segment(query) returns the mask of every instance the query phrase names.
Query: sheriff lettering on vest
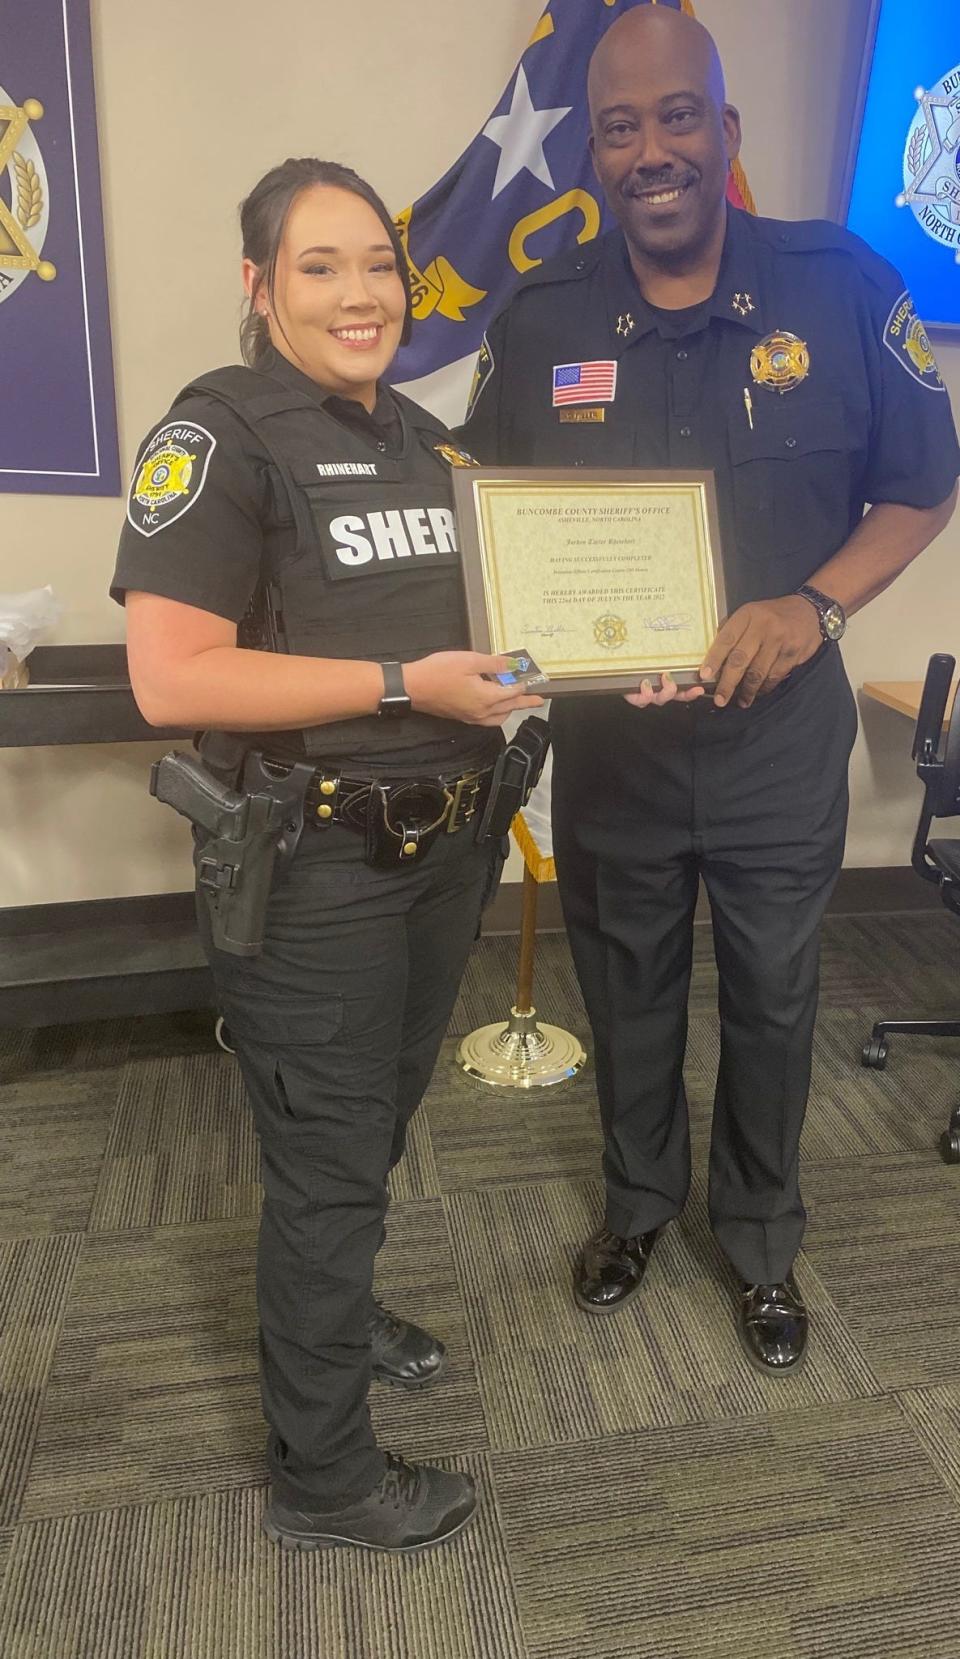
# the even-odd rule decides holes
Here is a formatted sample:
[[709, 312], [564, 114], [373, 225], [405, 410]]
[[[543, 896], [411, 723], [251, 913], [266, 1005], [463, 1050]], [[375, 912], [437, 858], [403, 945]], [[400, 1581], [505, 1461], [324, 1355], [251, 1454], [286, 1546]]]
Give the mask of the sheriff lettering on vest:
[[540, 701], [495, 681], [504, 660], [468, 651], [459, 552], [452, 507], [451, 467], [472, 463], [433, 417], [380, 382], [411, 320], [404, 252], [382, 201], [351, 170], [304, 159], [285, 163], [262, 178], [241, 209], [248, 312], [242, 338], [246, 363], [200, 375], [146, 440], [134, 467], [113, 590], [126, 603], [132, 687], [148, 721], [203, 731], [200, 757], [166, 757], [155, 778], [156, 792], [195, 819], [200, 922], [220, 1003], [232, 1035], [261, 1140], [264, 1199], [258, 1255], [261, 1383], [272, 1485], [265, 1530], [288, 1548], [350, 1543], [397, 1552], [451, 1537], [473, 1514], [476, 1497], [469, 1477], [387, 1455], [375, 1443], [366, 1400], [370, 1378], [413, 1390], [438, 1382], [446, 1360], [439, 1340], [372, 1301], [373, 1259], [384, 1238], [387, 1180], [432, 1070], [477, 924], [492, 852], [474, 833], [496, 800], [505, 716]]

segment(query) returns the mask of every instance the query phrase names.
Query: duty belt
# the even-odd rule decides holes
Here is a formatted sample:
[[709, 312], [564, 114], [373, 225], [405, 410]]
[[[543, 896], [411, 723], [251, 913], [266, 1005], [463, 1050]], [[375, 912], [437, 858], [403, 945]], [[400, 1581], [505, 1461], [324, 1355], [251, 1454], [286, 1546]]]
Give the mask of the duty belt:
[[304, 820], [322, 831], [339, 823], [365, 836], [365, 860], [375, 867], [392, 869], [421, 859], [440, 832], [457, 833], [483, 808], [494, 769], [493, 765], [449, 777], [401, 779], [366, 778], [344, 774], [330, 764], [317, 767], [308, 785], [304, 802]]

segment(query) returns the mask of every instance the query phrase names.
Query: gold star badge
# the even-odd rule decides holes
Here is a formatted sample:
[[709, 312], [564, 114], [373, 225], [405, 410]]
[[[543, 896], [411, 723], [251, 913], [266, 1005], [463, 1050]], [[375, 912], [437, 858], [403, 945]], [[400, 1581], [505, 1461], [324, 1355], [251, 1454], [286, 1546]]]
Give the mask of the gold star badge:
[[733, 297], [731, 303], [734, 310], [741, 316], [745, 316], [753, 312], [756, 308], [751, 295], [745, 292], [737, 292]]
[[751, 354], [750, 367], [754, 382], [782, 394], [797, 388], [809, 375], [811, 359], [807, 343], [788, 331], [777, 331], [759, 342]]
[[621, 313], [617, 319], [616, 330], [617, 335], [624, 338], [628, 337], [635, 327], [635, 321], [631, 313]]
[[29, 124], [43, 118], [43, 107], [37, 100], [28, 98], [22, 106], [0, 103], [0, 170], [9, 169], [15, 181], [16, 201], [11, 211], [0, 196], [0, 270], [35, 272], [44, 282], [55, 278], [56, 268], [52, 263], [41, 259], [26, 233], [40, 223], [44, 209], [43, 184], [34, 162], [18, 152], [18, 145], [29, 130]]

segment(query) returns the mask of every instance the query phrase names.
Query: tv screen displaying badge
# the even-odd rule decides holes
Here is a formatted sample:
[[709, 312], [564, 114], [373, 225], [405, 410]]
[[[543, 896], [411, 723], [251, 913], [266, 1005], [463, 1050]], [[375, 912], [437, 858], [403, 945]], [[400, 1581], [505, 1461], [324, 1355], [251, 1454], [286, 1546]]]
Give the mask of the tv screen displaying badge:
[[960, 327], [960, 0], [878, 0], [872, 55], [865, 66], [866, 82], [862, 116], [854, 140], [846, 224], [901, 270], [920, 316], [930, 327]]

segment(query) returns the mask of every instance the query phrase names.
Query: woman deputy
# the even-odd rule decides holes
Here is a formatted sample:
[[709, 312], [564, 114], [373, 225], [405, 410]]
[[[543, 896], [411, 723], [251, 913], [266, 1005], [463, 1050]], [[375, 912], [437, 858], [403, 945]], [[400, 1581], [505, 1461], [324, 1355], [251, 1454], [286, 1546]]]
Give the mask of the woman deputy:
[[[260, 1371], [272, 1488], [263, 1524], [272, 1539], [299, 1549], [342, 1543], [405, 1552], [447, 1539], [471, 1518], [477, 1499], [469, 1477], [397, 1458], [377, 1447], [366, 1402], [371, 1377], [411, 1390], [435, 1383], [445, 1365], [442, 1343], [373, 1302], [373, 1264], [384, 1235], [388, 1173], [403, 1152], [405, 1130], [432, 1072], [476, 927], [490, 859], [473, 834], [508, 714], [540, 701], [488, 678], [503, 662], [468, 649], [449, 468], [466, 460], [436, 419], [381, 382], [412, 321], [407, 265], [389, 214], [373, 189], [346, 167], [309, 159], [285, 161], [259, 181], [241, 208], [244, 283], [250, 306], [241, 331], [245, 365], [220, 368], [190, 383], [145, 442], [135, 466], [112, 592], [126, 607], [131, 682], [144, 717], [157, 726], [204, 730], [200, 753], [219, 783], [248, 790], [295, 779], [304, 827], [293, 857], [277, 861], [259, 955], [232, 954], [212, 932], [205, 899], [198, 908], [219, 1003], [229, 1024], [260, 1138], [264, 1199], [257, 1260]], [[197, 861], [204, 895], [230, 881], [199, 835]]]

